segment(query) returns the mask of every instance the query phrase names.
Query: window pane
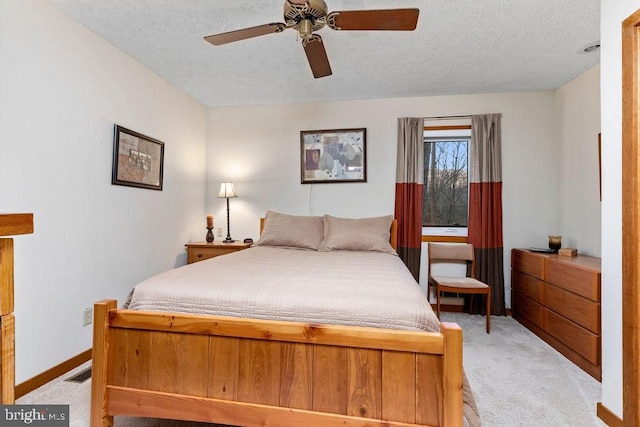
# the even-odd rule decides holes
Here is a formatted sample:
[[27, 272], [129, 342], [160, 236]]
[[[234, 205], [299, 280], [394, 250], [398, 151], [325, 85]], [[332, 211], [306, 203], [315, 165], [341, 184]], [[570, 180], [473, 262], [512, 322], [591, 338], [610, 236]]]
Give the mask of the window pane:
[[425, 141], [424, 148], [425, 177], [423, 209], [423, 226], [467, 226], [468, 218], [468, 150], [469, 140], [461, 139], [459, 140], [433, 140]]

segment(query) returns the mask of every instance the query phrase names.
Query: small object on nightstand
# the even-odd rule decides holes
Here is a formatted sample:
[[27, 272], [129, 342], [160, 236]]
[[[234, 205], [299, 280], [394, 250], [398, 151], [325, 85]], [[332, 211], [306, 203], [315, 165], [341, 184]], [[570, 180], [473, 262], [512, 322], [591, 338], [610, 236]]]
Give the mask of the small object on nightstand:
[[206, 235], [206, 242], [210, 243], [214, 241], [214, 236], [212, 230], [214, 226], [214, 219], [213, 215], [210, 214], [206, 216], [207, 223], [207, 227], [206, 227], [208, 231]]
[[253, 244], [253, 239], [251, 238], [245, 238], [243, 242], [246, 244]]
[[565, 256], [574, 257], [578, 255], [577, 249], [575, 248], [563, 248], [558, 250], [558, 255], [563, 256]]

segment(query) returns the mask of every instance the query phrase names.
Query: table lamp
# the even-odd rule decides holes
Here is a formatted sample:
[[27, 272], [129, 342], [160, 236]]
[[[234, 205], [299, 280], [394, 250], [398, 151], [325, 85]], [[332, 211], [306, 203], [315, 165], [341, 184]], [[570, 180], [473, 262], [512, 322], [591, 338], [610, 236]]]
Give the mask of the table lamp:
[[230, 235], [230, 226], [229, 203], [229, 198], [238, 197], [232, 182], [222, 182], [217, 198], [226, 198], [227, 220], [227, 235], [223, 243], [230, 243], [234, 242]]

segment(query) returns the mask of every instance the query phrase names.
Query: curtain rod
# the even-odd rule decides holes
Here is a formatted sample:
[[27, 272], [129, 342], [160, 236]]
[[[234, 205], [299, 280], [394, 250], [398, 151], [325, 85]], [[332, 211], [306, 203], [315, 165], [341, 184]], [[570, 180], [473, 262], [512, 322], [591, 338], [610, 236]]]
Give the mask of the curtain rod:
[[[445, 120], [466, 119], [471, 119], [473, 115], [455, 115], [453, 116], [439, 116], [427, 117], [423, 117], [424, 120]], [[502, 116], [502, 113], [497, 113], [501, 116]]]
[[441, 116], [427, 117], [423, 117], [424, 120], [437, 120], [435, 119], [442, 120], [447, 120], [452, 119], [450, 120], [457, 119], [470, 119], [473, 117], [470, 115], [459, 115], [457, 116]]

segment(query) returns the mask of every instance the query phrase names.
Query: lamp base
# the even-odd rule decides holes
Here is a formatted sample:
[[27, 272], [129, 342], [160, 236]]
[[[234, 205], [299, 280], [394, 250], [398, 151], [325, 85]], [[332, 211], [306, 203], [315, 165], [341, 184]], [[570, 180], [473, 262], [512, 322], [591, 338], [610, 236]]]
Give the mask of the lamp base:
[[224, 243], [232, 243], [237, 241], [230, 238], [226, 238], [226, 239], [221, 242]]

